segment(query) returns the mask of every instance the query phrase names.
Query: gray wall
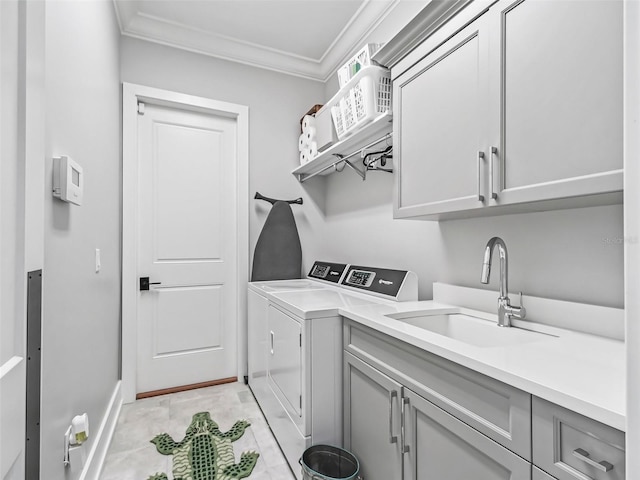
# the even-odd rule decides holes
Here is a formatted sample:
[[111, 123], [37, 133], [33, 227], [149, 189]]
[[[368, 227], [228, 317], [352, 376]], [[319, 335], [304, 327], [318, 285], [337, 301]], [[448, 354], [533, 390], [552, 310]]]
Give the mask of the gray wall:
[[536, 296], [622, 308], [624, 304], [623, 261], [623, 207], [619, 205], [438, 222], [413, 220], [392, 220], [393, 175], [380, 172], [370, 173], [366, 183], [350, 171], [326, 178], [326, 222], [324, 226], [325, 245], [326, 257], [347, 262], [370, 264], [383, 267], [407, 268], [418, 272], [420, 299], [431, 299], [432, 293], [431, 282], [439, 281], [465, 286], [497, 290], [498, 275], [493, 275], [489, 286], [480, 285], [479, 278], [484, 247], [491, 236], [500, 235], [508, 245], [510, 290]]
[[[495, 234], [502, 237], [507, 244], [509, 256], [509, 282], [511, 292], [521, 291], [535, 296], [614, 307], [624, 308], [623, 205], [601, 207], [586, 208], [443, 222], [441, 228], [444, 249], [443, 258], [446, 266], [441, 272], [439, 280], [466, 286], [480, 286], [479, 279], [483, 249], [488, 239]], [[489, 288], [497, 291], [499, 275], [493, 273]]]
[[[251, 199], [256, 191], [273, 198], [295, 198], [303, 195], [305, 204], [293, 208], [303, 248], [304, 260], [306, 265], [320, 254], [319, 234], [322, 230], [324, 201], [323, 186], [317, 184], [304, 191], [290, 172], [300, 164], [297, 148], [300, 131], [299, 119], [314, 104], [321, 103], [324, 96], [324, 87], [322, 83], [282, 74], [123, 36], [121, 47], [121, 61], [122, 81], [175, 91], [249, 106], [250, 130], [250, 191]], [[251, 259], [256, 241], [271, 206], [266, 202], [251, 200], [249, 204], [250, 238]]]
[[[51, 1], [46, 3], [46, 94], [45, 247], [43, 298], [42, 405], [42, 476], [48, 480], [77, 478], [82, 468], [81, 451], [70, 468], [65, 470], [62, 463], [62, 436], [74, 416], [85, 412], [89, 413], [92, 438], [82, 447], [85, 455], [89, 452], [119, 378], [120, 350], [120, 208], [121, 128], [119, 70], [119, 32], [112, 2], [105, 0], [87, 1]], [[83, 167], [85, 176], [84, 204], [78, 207], [52, 198], [52, 156], [69, 155]], [[102, 251], [102, 272], [95, 273], [94, 252], [97, 247]]]

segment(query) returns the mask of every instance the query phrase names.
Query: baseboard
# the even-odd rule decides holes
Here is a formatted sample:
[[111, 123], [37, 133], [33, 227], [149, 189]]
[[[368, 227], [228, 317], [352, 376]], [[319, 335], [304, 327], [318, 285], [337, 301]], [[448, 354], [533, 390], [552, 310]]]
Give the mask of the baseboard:
[[181, 392], [225, 384], [237, 382], [238, 377], [229, 377], [226, 378], [210, 381], [180, 386], [158, 390], [146, 392], [136, 394], [136, 400], [148, 398], [163, 395]]
[[95, 437], [95, 441], [93, 445], [81, 474], [78, 480], [98, 480], [106, 457], [107, 451], [114, 433], [123, 402], [121, 387], [121, 381], [118, 381], [111, 398], [108, 408]]

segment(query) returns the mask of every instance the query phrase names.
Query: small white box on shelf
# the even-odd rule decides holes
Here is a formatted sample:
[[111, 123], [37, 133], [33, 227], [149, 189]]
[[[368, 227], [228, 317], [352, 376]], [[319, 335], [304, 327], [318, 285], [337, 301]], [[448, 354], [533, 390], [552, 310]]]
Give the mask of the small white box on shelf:
[[370, 66], [360, 70], [327, 104], [330, 108], [337, 136], [341, 139], [359, 129], [380, 115], [392, 110], [391, 100], [392, 88], [390, 71], [382, 67]]
[[331, 117], [331, 110], [327, 104], [316, 113], [315, 112], [316, 126], [316, 140], [318, 151], [323, 151], [337, 141], [337, 138]]

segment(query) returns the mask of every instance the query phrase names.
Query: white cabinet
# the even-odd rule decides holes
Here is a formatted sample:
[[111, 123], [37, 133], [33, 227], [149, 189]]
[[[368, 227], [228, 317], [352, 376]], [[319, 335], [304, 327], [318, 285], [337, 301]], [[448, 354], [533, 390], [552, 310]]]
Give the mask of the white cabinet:
[[530, 457], [530, 395], [399, 341], [346, 319], [344, 345], [344, 446], [359, 459], [363, 478], [370, 480], [434, 480], [471, 478], [479, 480], [531, 480], [531, 463], [510, 450], [515, 448], [523, 457]]
[[402, 479], [407, 480], [432, 480], [472, 478], [478, 480], [531, 480], [531, 464], [490, 439], [352, 354], [345, 352], [345, 447], [359, 459], [363, 478], [370, 480]]
[[452, 36], [444, 42], [428, 39], [416, 49], [425, 53], [418, 62], [401, 72], [394, 70], [394, 144], [398, 170], [394, 210], [394, 217], [451, 218], [531, 209], [565, 208], [582, 204], [620, 202], [623, 178], [622, 165], [622, 0], [582, 0], [555, 2], [528, 0], [500, 0], [464, 27], [454, 20], [444, 26]]
[[[531, 395], [523, 391], [459, 365], [416, 347], [412, 346], [350, 320], [345, 320], [344, 343], [346, 352], [365, 361], [386, 375], [401, 383], [440, 408], [454, 416], [489, 438], [530, 461], [531, 456]], [[402, 372], [402, 380], [396, 379], [397, 372]]]
[[623, 147], [623, 37], [622, 33], [623, 2], [618, 0], [562, 1], [558, 2], [502, 0], [490, 9], [491, 51], [491, 132], [488, 146], [497, 146], [497, 152], [488, 160], [495, 163], [493, 183], [497, 204], [523, 202], [622, 190]]
[[489, 43], [485, 15], [457, 34], [417, 65], [394, 81], [394, 103], [395, 113], [394, 140], [397, 171], [395, 216], [400, 217], [431, 213], [474, 209], [484, 207], [482, 196], [487, 188], [485, 174], [480, 170], [485, 168], [480, 154], [482, 139], [487, 136], [487, 123], [488, 81], [486, 71], [486, 62]]
[[449, 414], [409, 389], [405, 389], [403, 394], [405, 439], [405, 480], [473, 479], [478, 480], [529, 480], [531, 476], [531, 466], [528, 462]]
[[402, 457], [400, 437], [400, 420], [402, 385], [345, 351], [344, 360], [344, 447], [354, 454], [360, 463], [362, 477], [367, 480], [379, 480], [400, 479], [402, 472]]
[[447, 479], [502, 480], [625, 480], [625, 433], [559, 406], [396, 339], [349, 319], [345, 319], [344, 336], [344, 447], [353, 452], [360, 461], [363, 477], [369, 480], [440, 480]]

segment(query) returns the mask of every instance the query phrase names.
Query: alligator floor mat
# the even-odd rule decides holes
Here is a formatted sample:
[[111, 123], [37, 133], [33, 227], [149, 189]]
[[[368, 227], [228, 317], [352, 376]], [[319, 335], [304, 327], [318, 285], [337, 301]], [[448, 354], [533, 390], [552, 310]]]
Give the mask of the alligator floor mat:
[[[253, 452], [243, 452], [240, 457], [240, 461], [236, 464], [232, 443], [240, 438], [250, 424], [244, 420], [237, 421], [229, 431], [222, 433], [216, 422], [211, 419], [209, 412], [201, 412], [194, 415], [183, 440], [179, 442], [174, 441], [170, 435], [163, 433], [156, 436], [150, 441], [155, 445], [158, 452], [164, 455], [173, 455], [173, 479], [216, 480], [224, 480], [245, 478], [251, 475], [260, 454]], [[168, 480], [166, 473], [158, 473], [148, 478], [148, 480]]]

